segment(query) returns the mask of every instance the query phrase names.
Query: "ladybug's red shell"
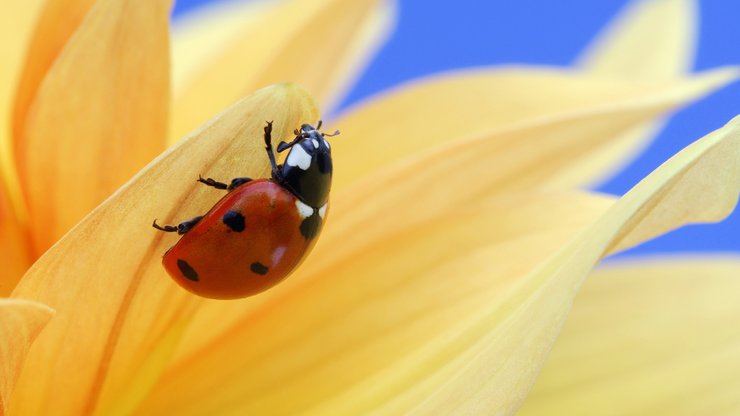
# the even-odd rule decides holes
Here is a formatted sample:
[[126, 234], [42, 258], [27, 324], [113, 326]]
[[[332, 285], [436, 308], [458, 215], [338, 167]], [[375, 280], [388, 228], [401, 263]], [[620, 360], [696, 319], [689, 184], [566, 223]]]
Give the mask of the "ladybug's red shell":
[[314, 245], [326, 214], [326, 205], [319, 209], [314, 209], [303, 203], [290, 191], [271, 180], [262, 179], [247, 182], [227, 194], [191, 229], [164, 255], [163, 263], [168, 272], [182, 287], [195, 294], [209, 298], [226, 299], [241, 298], [259, 293], [277, 284], [289, 275], [300, 263]]

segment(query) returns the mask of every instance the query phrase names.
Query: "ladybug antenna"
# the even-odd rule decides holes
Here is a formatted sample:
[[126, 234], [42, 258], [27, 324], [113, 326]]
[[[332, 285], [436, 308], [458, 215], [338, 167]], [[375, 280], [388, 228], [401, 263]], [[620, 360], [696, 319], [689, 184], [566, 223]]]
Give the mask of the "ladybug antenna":
[[319, 131], [323, 123], [323, 120], [319, 120], [317, 125], [316, 130], [324, 137], [332, 137], [340, 134], [340, 132], [341, 131], [337, 130], [333, 133], [324, 133]]

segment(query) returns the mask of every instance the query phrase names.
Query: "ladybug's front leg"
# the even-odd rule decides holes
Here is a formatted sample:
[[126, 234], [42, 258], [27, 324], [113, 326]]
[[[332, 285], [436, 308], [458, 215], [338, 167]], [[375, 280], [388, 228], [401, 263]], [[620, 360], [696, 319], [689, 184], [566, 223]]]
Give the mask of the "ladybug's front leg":
[[168, 225], [161, 226], [156, 223], [156, 218], [153, 222], [152, 225], [155, 229], [166, 232], [177, 232], [180, 236], [186, 233], [196, 225], [204, 216], [198, 216], [191, 219], [181, 223], [176, 226]]
[[280, 183], [282, 180], [282, 176], [274, 154], [271, 141], [272, 125], [273, 125], [272, 121], [267, 121], [264, 130], [264, 138], [265, 146], [271, 166], [272, 178]]
[[253, 179], [246, 177], [234, 178], [229, 185], [222, 182], [219, 182], [211, 178], [204, 178], [201, 176], [199, 176], [198, 182], [211, 186], [217, 189], [226, 190], [230, 191], [245, 183], [249, 182]]

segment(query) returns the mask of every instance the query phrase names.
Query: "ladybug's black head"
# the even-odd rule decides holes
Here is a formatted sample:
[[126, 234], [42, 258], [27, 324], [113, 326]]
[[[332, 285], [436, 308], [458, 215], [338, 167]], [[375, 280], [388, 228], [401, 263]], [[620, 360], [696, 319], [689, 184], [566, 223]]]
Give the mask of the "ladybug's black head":
[[[314, 128], [312, 125], [308, 124], [304, 124], [301, 126], [300, 133], [303, 134], [309, 134], [313, 132], [319, 133], [317, 128]], [[298, 132], [294, 132], [295, 134], [299, 134]]]
[[280, 183], [298, 197], [301, 201], [314, 208], [320, 208], [327, 202], [331, 184], [332, 170], [331, 148], [326, 138], [340, 133], [328, 134], [323, 133], [318, 130], [321, 126], [321, 120], [316, 128], [308, 124], [303, 124], [299, 130], [294, 131], [295, 137], [290, 143], [281, 142], [277, 148], [278, 153], [290, 148], [290, 150], [280, 170], [281, 174], [279, 179]]

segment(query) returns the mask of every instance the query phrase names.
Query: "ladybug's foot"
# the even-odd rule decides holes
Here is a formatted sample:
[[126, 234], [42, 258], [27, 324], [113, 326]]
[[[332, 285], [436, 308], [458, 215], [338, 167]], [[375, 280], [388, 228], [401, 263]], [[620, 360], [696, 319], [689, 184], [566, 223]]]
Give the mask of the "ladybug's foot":
[[228, 189], [230, 191], [242, 185], [251, 181], [252, 181], [252, 179], [247, 177], [238, 177], [240, 178], [236, 178], [232, 179], [231, 183], [229, 184]]
[[199, 175], [199, 179], [197, 181], [206, 185], [214, 187], [214, 188], [223, 190], [230, 189], [228, 185], [224, 183], [220, 182], [217, 181], [211, 178], [203, 178], [203, 177]]
[[187, 221], [181, 223], [176, 226], [168, 225], [161, 226], [156, 223], [156, 218], [151, 225], [156, 229], [165, 232], [176, 232], [180, 235], [187, 233], [191, 229], [203, 218], [203, 216], [199, 216], [191, 219]]

